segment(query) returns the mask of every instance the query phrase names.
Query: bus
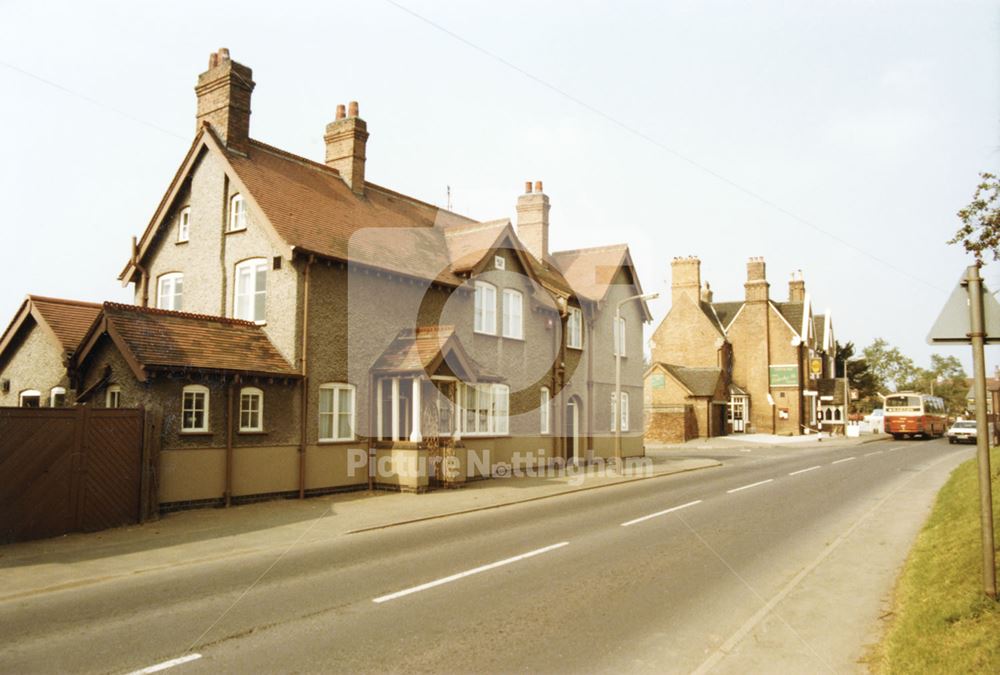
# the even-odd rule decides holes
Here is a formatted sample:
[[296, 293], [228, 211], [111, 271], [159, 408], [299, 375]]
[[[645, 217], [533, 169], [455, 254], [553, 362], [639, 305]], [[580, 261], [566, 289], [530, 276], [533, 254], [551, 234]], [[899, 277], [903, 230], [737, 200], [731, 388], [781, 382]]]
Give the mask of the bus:
[[884, 431], [891, 434], [897, 441], [905, 436], [914, 437], [942, 437], [948, 429], [947, 411], [942, 398], [915, 392], [900, 392], [885, 397], [884, 410]]

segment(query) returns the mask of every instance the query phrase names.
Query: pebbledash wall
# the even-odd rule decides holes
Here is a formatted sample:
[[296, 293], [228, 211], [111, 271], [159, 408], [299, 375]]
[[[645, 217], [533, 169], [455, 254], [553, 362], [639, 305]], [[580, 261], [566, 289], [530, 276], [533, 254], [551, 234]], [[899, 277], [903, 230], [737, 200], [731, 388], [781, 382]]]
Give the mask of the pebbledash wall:
[[52, 387], [63, 387], [66, 391], [66, 404], [72, 404], [73, 396], [63, 359], [63, 349], [54, 335], [48, 330], [40, 325], [32, 318], [30, 328], [21, 327], [23, 335], [16, 338], [21, 343], [13, 349], [8, 351], [11, 355], [6, 362], [0, 362], [0, 369], [4, 379], [9, 380], [9, 390], [6, 394], [0, 389], [0, 406], [20, 406], [19, 397], [22, 391], [35, 390], [40, 391], [40, 405], [49, 406]]

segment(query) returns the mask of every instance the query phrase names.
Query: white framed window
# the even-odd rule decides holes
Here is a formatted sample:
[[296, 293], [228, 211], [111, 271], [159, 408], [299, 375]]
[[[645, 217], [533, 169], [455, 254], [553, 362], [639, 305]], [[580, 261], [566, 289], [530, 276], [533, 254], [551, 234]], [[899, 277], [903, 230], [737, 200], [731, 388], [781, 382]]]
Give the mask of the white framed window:
[[157, 307], [161, 309], [180, 311], [183, 305], [183, 274], [178, 272], [174, 272], [159, 276], [157, 298]]
[[178, 229], [177, 242], [186, 242], [189, 240], [190, 224], [190, 207], [186, 207], [180, 211], [178, 222]]
[[616, 420], [621, 422], [621, 431], [625, 432], [629, 431], [629, 396], [627, 392], [621, 392], [622, 404], [619, 410], [616, 405], [616, 395], [612, 391], [611, 398], [611, 431], [616, 431]]
[[105, 408], [121, 408], [121, 387], [118, 385], [111, 385], [106, 389], [105, 400]]
[[40, 391], [36, 390], [24, 390], [19, 395], [19, 403], [20, 407], [32, 408], [36, 408], [40, 407], [41, 395]]
[[66, 388], [59, 386], [51, 388], [50, 393], [50, 407], [64, 407], [66, 403]]
[[461, 384], [463, 405], [462, 428], [463, 434], [472, 435], [507, 435], [509, 431], [509, 386], [502, 384], [481, 383], [477, 384], [466, 384]]
[[613, 333], [614, 355], [626, 356], [626, 322], [625, 317], [613, 317], [612, 322]]
[[239, 412], [240, 416], [239, 429], [242, 432], [258, 432], [263, 431], [263, 391], [258, 388], [252, 387], [245, 387], [240, 390], [240, 405]]
[[502, 297], [502, 333], [503, 337], [519, 339], [523, 339], [523, 295], [520, 291], [512, 289], [504, 289]]
[[267, 260], [263, 258], [255, 258], [238, 263], [235, 269], [234, 318], [262, 323], [266, 320], [266, 292]]
[[579, 308], [572, 307], [568, 308], [566, 346], [577, 349], [582, 349], [582, 329], [583, 323], [582, 316], [582, 312]]
[[546, 387], [542, 387], [540, 391], [540, 403], [539, 407], [540, 417], [540, 434], [550, 434], [550, 398], [551, 400], [550, 390]]
[[232, 232], [245, 230], [247, 226], [247, 216], [246, 205], [243, 197], [239, 194], [235, 194], [230, 198], [229, 205], [228, 232]]
[[501, 271], [505, 270], [506, 260], [501, 256], [498, 255], [494, 257], [494, 269]]
[[475, 285], [474, 312], [474, 332], [496, 335], [496, 311], [497, 299], [496, 288], [487, 282], [477, 281]]
[[349, 384], [339, 383], [329, 383], [319, 386], [319, 441], [347, 441], [355, 439], [355, 387]]
[[185, 385], [182, 390], [182, 417], [181, 432], [207, 432], [209, 428], [209, 389], [202, 385]]

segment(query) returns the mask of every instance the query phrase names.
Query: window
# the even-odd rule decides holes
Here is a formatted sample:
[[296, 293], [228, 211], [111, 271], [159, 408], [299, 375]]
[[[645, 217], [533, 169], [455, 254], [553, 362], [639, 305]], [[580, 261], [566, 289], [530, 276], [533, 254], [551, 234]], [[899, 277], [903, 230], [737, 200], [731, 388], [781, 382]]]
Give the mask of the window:
[[613, 320], [613, 331], [614, 355], [626, 356], [626, 321], [624, 317], [615, 317]]
[[463, 407], [462, 430], [464, 434], [475, 435], [505, 435], [509, 433], [509, 389], [507, 385], [499, 384], [479, 383], [481, 384], [460, 384], [463, 391]]
[[183, 273], [170, 273], [160, 276], [158, 284], [158, 292], [157, 307], [161, 309], [180, 311], [182, 307], [183, 283]]
[[263, 393], [260, 389], [251, 387], [241, 388], [240, 395], [240, 417], [239, 430], [242, 432], [258, 432], [263, 430]]
[[611, 393], [611, 431], [616, 431], [616, 418], [620, 420], [621, 427], [621, 431], [625, 432], [629, 431], [629, 396], [627, 392], [621, 392], [622, 402], [620, 411], [616, 410], [616, 397], [615, 393]]
[[177, 242], [186, 242], [189, 240], [190, 218], [190, 207], [183, 208], [179, 214], [178, 227], [178, 231]]
[[66, 403], [66, 389], [63, 387], [53, 387], [50, 392], [50, 407], [64, 407]]
[[182, 391], [182, 423], [181, 428], [182, 432], [207, 432], [209, 427], [209, 391], [207, 387], [200, 385], [186, 385]]
[[228, 230], [230, 232], [245, 230], [247, 226], [247, 215], [245, 202], [241, 194], [235, 194], [230, 199]]
[[319, 441], [337, 441], [354, 440], [355, 416], [355, 389], [353, 385], [345, 384], [324, 384], [320, 386], [319, 399]]
[[40, 403], [41, 393], [36, 390], [25, 390], [19, 394], [19, 404], [21, 407], [32, 408], [36, 408], [40, 407]]
[[542, 387], [540, 391], [540, 404], [539, 408], [540, 414], [540, 434], [550, 434], [550, 390], [546, 387]]
[[121, 408], [121, 389], [119, 385], [112, 385], [107, 388], [105, 398], [105, 406], [108, 408]]
[[567, 326], [567, 346], [578, 349], [582, 349], [582, 311], [578, 308], [569, 307], [568, 311]]
[[235, 270], [236, 284], [234, 299], [234, 318], [263, 323], [266, 315], [266, 285], [267, 263], [266, 259], [256, 258], [239, 263]]
[[523, 296], [521, 292], [511, 289], [505, 289], [503, 292], [503, 302], [502, 333], [503, 337], [521, 339], [523, 338], [523, 321], [522, 316]]
[[498, 255], [494, 257], [494, 269], [501, 271], [505, 270], [506, 261], [504, 257]]
[[496, 288], [485, 282], [477, 281], [475, 285], [474, 318], [474, 332], [496, 335]]

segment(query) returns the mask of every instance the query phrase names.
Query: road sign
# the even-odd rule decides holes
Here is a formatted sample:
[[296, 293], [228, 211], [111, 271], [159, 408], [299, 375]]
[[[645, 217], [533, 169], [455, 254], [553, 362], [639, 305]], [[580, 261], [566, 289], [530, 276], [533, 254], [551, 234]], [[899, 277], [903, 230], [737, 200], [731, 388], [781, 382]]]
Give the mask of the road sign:
[[[929, 332], [927, 339], [929, 344], [970, 344], [970, 308], [967, 284], [964, 273]], [[985, 335], [985, 343], [1000, 343], [1000, 303], [987, 289], [984, 283], [982, 287]]]

